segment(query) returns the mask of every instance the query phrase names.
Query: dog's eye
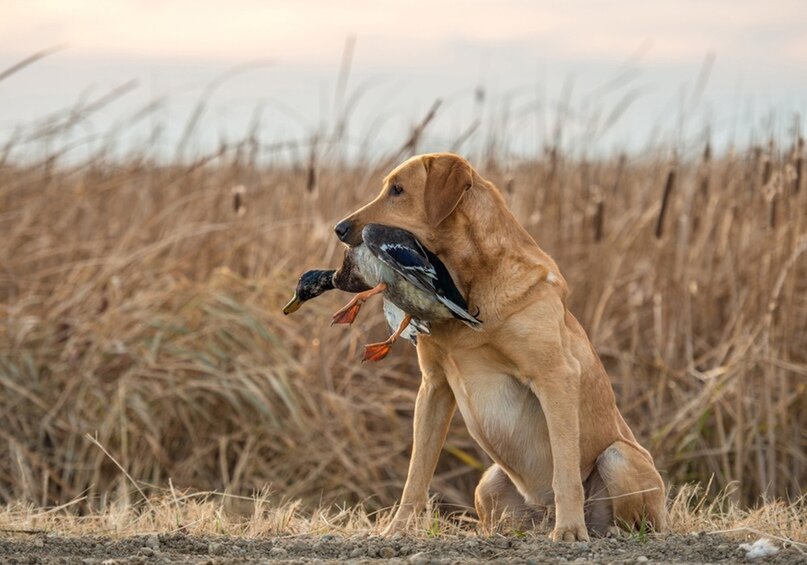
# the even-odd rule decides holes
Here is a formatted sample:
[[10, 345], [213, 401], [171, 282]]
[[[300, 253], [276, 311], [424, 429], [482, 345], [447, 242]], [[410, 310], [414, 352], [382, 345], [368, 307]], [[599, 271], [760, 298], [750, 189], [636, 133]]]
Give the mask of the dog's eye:
[[404, 191], [403, 187], [399, 184], [396, 183], [390, 186], [390, 194], [394, 196], [397, 196], [403, 193]]

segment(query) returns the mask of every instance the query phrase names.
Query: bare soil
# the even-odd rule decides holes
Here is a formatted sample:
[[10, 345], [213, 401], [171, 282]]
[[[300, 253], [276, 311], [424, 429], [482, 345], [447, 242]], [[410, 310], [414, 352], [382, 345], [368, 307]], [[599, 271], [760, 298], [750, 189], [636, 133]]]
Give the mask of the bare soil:
[[[62, 537], [50, 535], [6, 534], [0, 536], [0, 563], [36, 564], [77, 563], [84, 565], [167, 563], [210, 564], [287, 562], [304, 563], [346, 561], [367, 563], [382, 560], [397, 563], [467, 563], [489, 561], [512, 563], [722, 563], [747, 561], [745, 552], [739, 548], [740, 542], [717, 535], [670, 535], [645, 538], [610, 538], [593, 540], [589, 543], [554, 544], [543, 538], [461, 537], [418, 539], [404, 537], [386, 538], [365, 535], [341, 536], [290, 536], [259, 539], [175, 534], [120, 538], [96, 537]], [[777, 541], [778, 553], [770, 557], [757, 559], [756, 562], [789, 564], [807, 563], [807, 556], [795, 547], [783, 547]]]

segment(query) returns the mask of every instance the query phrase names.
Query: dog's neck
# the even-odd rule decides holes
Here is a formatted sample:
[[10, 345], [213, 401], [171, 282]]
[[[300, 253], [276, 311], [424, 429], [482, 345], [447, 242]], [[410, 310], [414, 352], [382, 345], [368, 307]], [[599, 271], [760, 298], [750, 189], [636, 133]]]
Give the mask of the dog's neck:
[[441, 224], [438, 237], [433, 248], [449, 267], [462, 292], [466, 295], [471, 308], [479, 304], [496, 304], [502, 311], [481, 314], [488, 317], [503, 314], [508, 305], [516, 301], [537, 281], [545, 279], [549, 272], [559, 273], [553, 260], [541, 250], [535, 241], [510, 212], [499, 190], [490, 182], [475, 174], [473, 187], [464, 195], [454, 212]]

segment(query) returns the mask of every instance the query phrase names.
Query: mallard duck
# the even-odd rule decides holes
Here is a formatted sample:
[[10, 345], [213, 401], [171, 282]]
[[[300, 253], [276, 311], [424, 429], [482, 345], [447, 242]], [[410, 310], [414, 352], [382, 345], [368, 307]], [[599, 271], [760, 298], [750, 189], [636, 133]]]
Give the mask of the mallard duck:
[[[306, 302], [326, 292], [336, 289], [356, 294], [371, 290], [370, 286], [365, 283], [355, 262], [357, 256], [363, 254], [356, 248], [346, 248], [342, 265], [338, 270], [324, 270], [318, 269], [306, 271], [298, 280], [292, 299], [283, 307], [283, 312], [286, 316], [296, 311]], [[397, 329], [407, 314], [384, 297], [384, 312], [386, 320], [392, 331]], [[417, 320], [413, 320], [400, 336], [415, 344], [418, 333], [429, 333], [428, 325]], [[362, 300], [347, 314], [340, 311], [339, 315], [335, 315], [332, 323], [351, 323], [358, 313]]]
[[[296, 286], [293, 298], [285, 305], [283, 312], [287, 315], [297, 311], [303, 303], [331, 290], [337, 289], [353, 293], [363, 292], [371, 288], [356, 279], [354, 284], [350, 284], [350, 277], [345, 276], [346, 273], [357, 272], [354, 268], [351, 272], [353, 252], [346, 250], [344, 263], [339, 270], [313, 270], [307, 271], [300, 277]], [[392, 331], [396, 330], [407, 314], [384, 297], [383, 307], [386, 320]], [[409, 340], [415, 345], [418, 333], [429, 333], [428, 324], [413, 320], [399, 337]], [[358, 312], [360, 306], [355, 309], [354, 314]], [[346, 319], [342, 315], [339, 319]], [[332, 323], [344, 323], [333, 321]]]
[[393, 333], [386, 341], [365, 346], [364, 360], [379, 360], [385, 357], [396, 340], [402, 336], [414, 342], [418, 333], [429, 334], [431, 322], [453, 319], [457, 319], [475, 329], [480, 327], [481, 321], [469, 312], [467, 304], [441, 260], [424, 246], [407, 230], [370, 223], [362, 231], [362, 243], [347, 250], [342, 267], [337, 271], [309, 271], [300, 278], [294, 297], [284, 309], [287, 314], [296, 310], [301, 303], [334, 288], [357, 293], [350, 302], [334, 314], [332, 323], [352, 324], [363, 303], [375, 294], [383, 293], [385, 315]]

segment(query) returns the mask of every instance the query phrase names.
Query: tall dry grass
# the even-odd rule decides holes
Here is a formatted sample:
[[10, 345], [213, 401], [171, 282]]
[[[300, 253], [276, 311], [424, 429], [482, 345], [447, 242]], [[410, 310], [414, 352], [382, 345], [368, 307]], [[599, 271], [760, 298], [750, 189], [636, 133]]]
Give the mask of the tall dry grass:
[[[289, 319], [279, 312], [301, 270], [340, 263], [341, 249], [331, 231], [334, 222], [374, 194], [387, 168], [418, 149], [421, 135], [440, 107], [436, 102], [396, 154], [347, 166], [338, 158], [344, 134], [285, 147], [299, 158], [286, 161], [272, 158], [255, 135], [198, 160], [159, 164], [145, 155], [113, 159], [114, 143], [83, 161], [61, 159], [72, 147], [66, 136], [82, 119], [126, 91], [126, 85], [97, 100], [45, 121], [21, 139], [45, 147], [42, 160], [17, 159], [15, 135], [0, 151], [0, 501], [51, 506], [73, 501], [70, 509], [90, 512], [150, 496], [167, 484], [240, 496], [261, 492], [314, 509], [332, 503], [361, 503], [370, 510], [387, 507], [398, 498], [407, 467], [414, 396], [419, 377], [413, 349], [405, 344], [379, 365], [359, 364], [360, 345], [386, 334], [379, 307], [367, 307], [355, 328], [330, 328], [329, 316], [346, 298], [333, 293], [311, 303]], [[733, 503], [754, 504], [761, 498], [796, 498], [807, 484], [807, 185], [803, 178], [803, 140], [714, 157], [708, 147], [701, 156], [675, 160], [652, 154], [610, 159], [572, 158], [557, 146], [531, 159], [512, 159], [494, 148], [475, 165], [501, 188], [517, 217], [558, 262], [572, 288], [570, 304], [608, 368], [622, 411], [670, 483], [735, 484]], [[480, 472], [489, 463], [456, 417], [432, 487], [443, 505], [468, 508]], [[458, 148], [474, 130], [474, 125], [457, 142]]]
[[[192, 166], [158, 166], [144, 162], [55, 167], [5, 164], [0, 169], [0, 298], [3, 310], [0, 331], [0, 499], [51, 505], [86, 496], [83, 506], [95, 506], [133, 492], [118, 466], [85, 436], [90, 433], [144, 489], [166, 483], [247, 495], [268, 485], [277, 496], [313, 504], [363, 501], [374, 509], [396, 501], [407, 465], [413, 398], [419, 380], [414, 352], [407, 344], [380, 365], [359, 364], [360, 344], [384, 334], [380, 308], [366, 308], [362, 323], [350, 329], [328, 327], [329, 315], [346, 297], [334, 294], [311, 303], [290, 319], [279, 313], [299, 272], [308, 267], [339, 264], [341, 252], [330, 226], [374, 193], [384, 170], [369, 166], [320, 168], [256, 166], [235, 154]], [[499, 183], [519, 219], [557, 260], [572, 287], [571, 308], [580, 319], [609, 370], [622, 411], [671, 483], [709, 480], [721, 486], [736, 480], [741, 501], [798, 495], [806, 484], [807, 362], [807, 188], [796, 189], [794, 156], [773, 149], [679, 164], [649, 159], [579, 162], [556, 153], [530, 162], [481, 164], [482, 173]], [[474, 483], [488, 461], [456, 421], [433, 487], [446, 504], [469, 505]]]

